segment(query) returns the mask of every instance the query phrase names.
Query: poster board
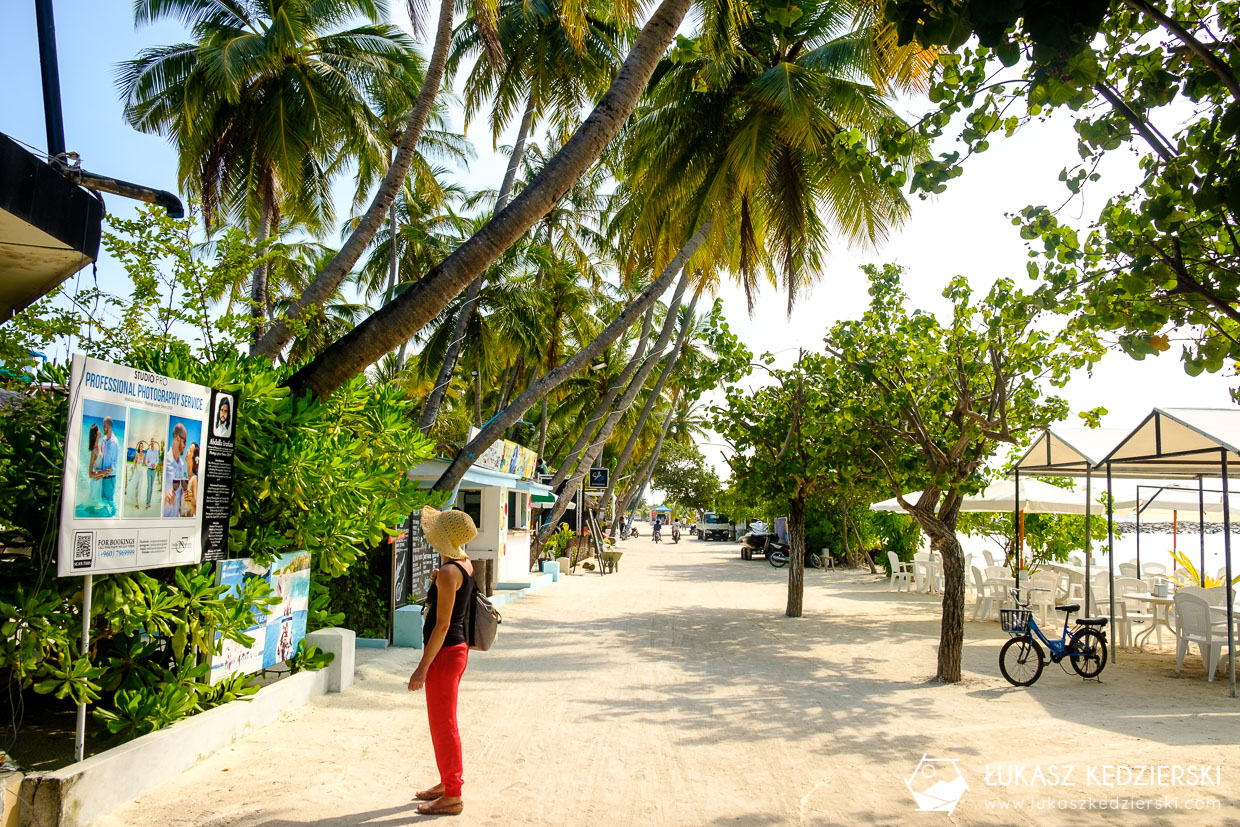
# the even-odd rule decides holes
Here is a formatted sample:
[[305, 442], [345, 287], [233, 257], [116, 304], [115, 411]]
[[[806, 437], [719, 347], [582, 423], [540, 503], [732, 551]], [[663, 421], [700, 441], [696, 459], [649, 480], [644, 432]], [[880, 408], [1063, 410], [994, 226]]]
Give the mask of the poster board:
[[410, 603], [411, 573], [411, 549], [408, 530], [408, 521], [406, 521], [404, 528], [401, 532], [391, 538], [390, 542], [392, 566], [391, 577], [392, 592], [391, 597], [391, 606], [392, 612]]
[[229, 511], [231, 506], [236, 398], [203, 386], [75, 354], [71, 363], [69, 419], [65, 450], [58, 556], [58, 576], [130, 571], [198, 563], [203, 559], [220, 559], [226, 553]]
[[[472, 465], [515, 475], [522, 478], [531, 479], [536, 475], [538, 455], [532, 450], [508, 440], [496, 440], [476, 458]], [[470, 431], [470, 440], [474, 439], [480, 431], [474, 426]]]
[[252, 623], [245, 632], [255, 640], [247, 647], [230, 640], [220, 640], [220, 653], [213, 655], [209, 680], [213, 684], [235, 673], [251, 674], [279, 664], [296, 652], [300, 642], [305, 636], [308, 616], [311, 556], [309, 552], [299, 551], [279, 555], [269, 567], [258, 566], [250, 558], [221, 561], [218, 567], [218, 583], [228, 587], [226, 594], [237, 595], [247, 579], [262, 578], [270, 584], [273, 595], [280, 599], [273, 606], [255, 608]]

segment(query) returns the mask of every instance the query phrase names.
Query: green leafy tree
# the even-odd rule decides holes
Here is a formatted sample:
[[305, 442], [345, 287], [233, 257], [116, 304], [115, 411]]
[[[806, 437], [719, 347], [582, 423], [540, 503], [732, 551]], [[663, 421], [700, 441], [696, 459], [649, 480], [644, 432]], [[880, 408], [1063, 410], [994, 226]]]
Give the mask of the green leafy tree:
[[1076, 226], [1052, 206], [1030, 205], [1011, 218], [1029, 244], [1029, 274], [1042, 282], [1040, 302], [1059, 309], [1084, 327], [1115, 332], [1118, 346], [1137, 360], [1171, 350], [1178, 339], [1180, 356], [1189, 375], [1233, 369], [1240, 352], [1240, 248], [1237, 243], [1237, 220], [1240, 215], [1240, 88], [1234, 68], [1239, 60], [1240, 15], [1234, 2], [1120, 0], [1039, 4], [960, 2], [927, 4], [916, 0], [888, 0], [885, 13], [898, 29], [900, 42], [948, 48], [929, 95], [939, 106], [922, 121], [921, 134], [933, 140], [954, 123], [965, 123], [959, 135], [966, 152], [950, 151], [920, 165], [912, 179], [913, 189], [924, 194], [943, 192], [970, 155], [985, 151], [997, 135], [1009, 136], [1058, 110], [1070, 112], [1078, 138], [1080, 164], [1060, 171], [1068, 202], [1086, 198], [1105, 158], [1118, 152], [1139, 152], [1141, 182], [1107, 201], [1085, 229]]
[[721, 489], [721, 485], [716, 473], [696, 446], [673, 442], [665, 445], [663, 452], [655, 468], [652, 480], [654, 486], [665, 493], [667, 502], [674, 503], [678, 509], [709, 510]]
[[[959, 681], [963, 636], [964, 586], [963, 553], [956, 533], [962, 497], [980, 488], [988, 461], [1000, 445], [1021, 443], [1034, 429], [1045, 427], [1068, 413], [1065, 401], [1045, 394], [1043, 384], [1062, 387], [1072, 370], [1097, 357], [1097, 345], [1090, 337], [1054, 327], [1033, 298], [1016, 292], [1010, 281], [1000, 279], [983, 298], [977, 300], [963, 278], [954, 279], [943, 293], [952, 305], [950, 318], [942, 321], [922, 310], [909, 311], [900, 285], [901, 269], [889, 265], [881, 270], [869, 266], [871, 306], [860, 320], [836, 323], [825, 337], [827, 358], [810, 364], [809, 374], [835, 394], [841, 412], [835, 428], [879, 437], [871, 450], [899, 503], [931, 539], [932, 548], [942, 555], [945, 579], [937, 677], [944, 682]], [[916, 502], [905, 498], [903, 491], [923, 490]]]

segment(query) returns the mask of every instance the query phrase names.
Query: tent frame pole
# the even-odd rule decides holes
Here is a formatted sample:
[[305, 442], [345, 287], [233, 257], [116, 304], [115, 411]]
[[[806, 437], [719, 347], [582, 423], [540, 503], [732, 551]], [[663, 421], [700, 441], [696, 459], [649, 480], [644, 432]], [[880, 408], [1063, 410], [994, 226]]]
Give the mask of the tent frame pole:
[[[1110, 616], [1112, 624], [1116, 615], [1114, 584], [1115, 577], [1113, 516], [1112, 477], [1111, 463], [1107, 462], [1106, 468], [1107, 476], [1107, 517], [1109, 586], [1108, 591]], [[1119, 646], [1112, 648], [1113, 661], [1119, 662]]]
[[1085, 616], [1089, 616], [1092, 597], [1091, 568], [1091, 521], [1092, 499], [1092, 468], [1087, 468], [1086, 479], [1085, 532], [1085, 581], [1084, 585], [1085, 599]]
[[1205, 576], [1205, 549], [1204, 506], [1204, 498], [1203, 475], [1198, 475], [1199, 493], [1199, 531], [1200, 553], [1200, 564], [1199, 573], [1200, 585], [1203, 589], [1206, 585]]
[[[1235, 593], [1232, 587], [1233, 572], [1232, 565], [1230, 535], [1229, 484], [1229, 467], [1227, 449], [1220, 449], [1221, 461], [1223, 500], [1225, 579], [1225, 589], [1227, 613], [1227, 629], [1229, 672], [1229, 694], [1231, 698], [1237, 698], [1236, 681], [1236, 658], [1234, 612]], [[1204, 579], [1204, 569], [1202, 575]]]

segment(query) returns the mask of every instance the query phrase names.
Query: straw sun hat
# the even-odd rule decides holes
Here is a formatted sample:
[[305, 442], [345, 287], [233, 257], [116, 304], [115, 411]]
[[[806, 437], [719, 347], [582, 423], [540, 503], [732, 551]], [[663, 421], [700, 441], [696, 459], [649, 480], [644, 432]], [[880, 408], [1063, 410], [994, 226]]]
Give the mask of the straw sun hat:
[[471, 517], [463, 511], [456, 510], [440, 511], [430, 506], [425, 506], [422, 510], [422, 527], [424, 535], [434, 549], [440, 553], [446, 560], [463, 560], [467, 555], [461, 547], [478, 535], [477, 529]]

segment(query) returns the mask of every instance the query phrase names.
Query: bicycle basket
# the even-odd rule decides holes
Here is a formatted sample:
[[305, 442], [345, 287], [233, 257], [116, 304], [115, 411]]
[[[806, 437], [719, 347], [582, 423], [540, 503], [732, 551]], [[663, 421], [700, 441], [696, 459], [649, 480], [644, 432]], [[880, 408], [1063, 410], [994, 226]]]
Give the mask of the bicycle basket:
[[1032, 611], [1028, 609], [1000, 609], [1000, 619], [1002, 630], [1011, 634], [1027, 634], [1029, 630], [1032, 615]]

